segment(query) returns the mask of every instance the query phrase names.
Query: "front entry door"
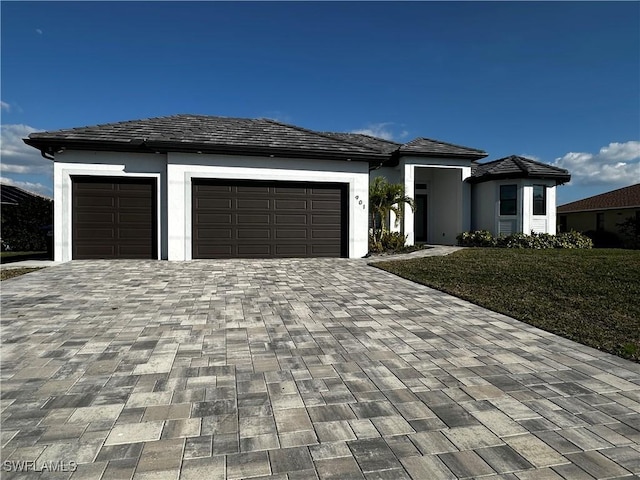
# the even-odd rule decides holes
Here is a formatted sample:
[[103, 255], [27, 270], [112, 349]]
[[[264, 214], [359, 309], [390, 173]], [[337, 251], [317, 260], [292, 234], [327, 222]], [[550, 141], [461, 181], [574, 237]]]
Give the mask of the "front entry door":
[[417, 194], [415, 198], [416, 206], [414, 218], [415, 226], [415, 240], [418, 242], [427, 242], [427, 210], [428, 212], [427, 203], [427, 194]]

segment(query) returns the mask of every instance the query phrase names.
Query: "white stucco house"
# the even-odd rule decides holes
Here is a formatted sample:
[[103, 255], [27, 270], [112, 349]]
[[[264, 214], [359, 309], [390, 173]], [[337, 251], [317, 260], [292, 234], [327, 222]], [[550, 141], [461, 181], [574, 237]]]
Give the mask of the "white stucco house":
[[482, 150], [421, 138], [402, 144], [365, 135], [314, 131], [268, 119], [248, 119], [195, 115], [178, 115], [31, 134], [24, 140], [54, 162], [55, 260], [102, 258], [142, 258], [184, 260], [200, 258], [329, 256], [359, 258], [368, 252], [368, 188], [370, 179], [380, 175], [405, 185], [406, 193], [417, 201], [415, 213], [408, 208], [401, 228], [410, 243], [454, 244], [457, 233], [472, 229], [487, 229], [496, 234], [530, 230], [555, 233], [555, 187], [570, 180], [568, 171], [519, 157], [510, 157], [487, 163], [477, 163], [488, 155]]

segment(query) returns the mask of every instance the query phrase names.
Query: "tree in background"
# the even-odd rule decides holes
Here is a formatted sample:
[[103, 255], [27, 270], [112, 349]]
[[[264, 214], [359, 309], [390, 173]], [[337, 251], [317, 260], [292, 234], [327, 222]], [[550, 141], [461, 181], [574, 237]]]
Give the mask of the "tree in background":
[[2, 205], [2, 213], [1, 226], [2, 250], [9, 249], [13, 251], [47, 251], [47, 243], [46, 228], [51, 226], [53, 222], [53, 201], [42, 197], [33, 197], [21, 201], [19, 205]]

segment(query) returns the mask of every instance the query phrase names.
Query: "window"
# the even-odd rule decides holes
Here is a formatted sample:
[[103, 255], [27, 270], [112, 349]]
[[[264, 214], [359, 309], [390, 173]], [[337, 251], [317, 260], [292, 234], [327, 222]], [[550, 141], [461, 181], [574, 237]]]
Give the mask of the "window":
[[604, 229], [604, 213], [597, 213], [596, 220], [596, 230], [599, 231], [603, 231]]
[[517, 215], [517, 185], [500, 185], [500, 215]]
[[546, 186], [542, 185], [533, 185], [533, 215], [546, 215]]

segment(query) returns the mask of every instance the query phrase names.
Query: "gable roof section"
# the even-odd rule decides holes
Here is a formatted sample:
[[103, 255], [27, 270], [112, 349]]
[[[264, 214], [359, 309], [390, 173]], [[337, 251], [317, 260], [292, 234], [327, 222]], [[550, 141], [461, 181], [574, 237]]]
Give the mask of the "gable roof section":
[[556, 184], [562, 184], [570, 181], [570, 173], [565, 169], [542, 163], [523, 157], [513, 155], [504, 158], [484, 163], [476, 163], [472, 165], [472, 175], [469, 180], [472, 183], [479, 183], [491, 180], [501, 179], [531, 178], [536, 179], [552, 179], [556, 181]]
[[401, 146], [399, 150], [400, 154], [424, 156], [447, 157], [457, 157], [477, 160], [486, 157], [487, 153], [481, 150], [471, 148], [422, 137], [419, 137]]
[[640, 208], [640, 183], [625, 187], [576, 201], [556, 207], [558, 213], [565, 213], [611, 209]]
[[152, 118], [30, 134], [25, 143], [39, 149], [45, 154], [51, 155], [61, 149], [100, 150], [135, 152], [164, 152], [168, 151], [235, 154], [355, 160], [367, 161], [375, 165], [396, 160], [399, 154], [408, 153], [416, 155], [478, 159], [487, 156], [485, 152], [442, 142], [420, 138], [403, 145], [395, 142], [362, 134], [348, 133], [318, 132], [268, 119], [253, 119], [181, 114], [172, 116]]
[[9, 185], [4, 183], [0, 185], [0, 203], [3, 205], [18, 205], [26, 200], [33, 198], [46, 198], [46, 197], [27, 191], [13, 185]]

